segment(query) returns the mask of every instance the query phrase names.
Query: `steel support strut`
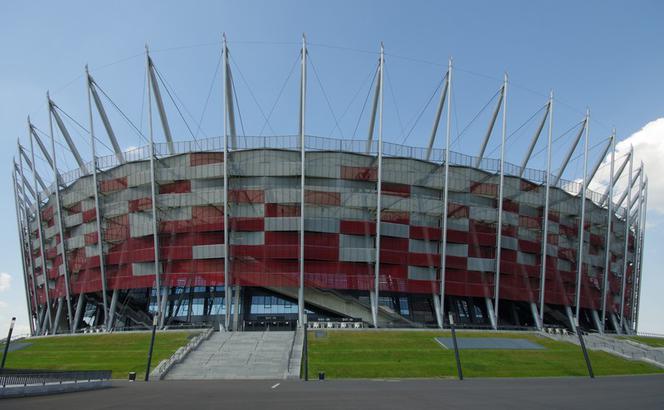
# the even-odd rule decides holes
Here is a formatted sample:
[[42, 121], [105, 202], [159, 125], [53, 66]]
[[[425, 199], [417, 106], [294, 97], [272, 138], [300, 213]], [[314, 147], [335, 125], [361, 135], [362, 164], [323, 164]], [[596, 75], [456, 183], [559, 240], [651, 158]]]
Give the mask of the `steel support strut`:
[[580, 311], [582, 282], [584, 247], [585, 225], [586, 194], [588, 178], [587, 174], [588, 154], [589, 130], [589, 110], [587, 110], [585, 122], [584, 145], [584, 152], [583, 177], [581, 191], [581, 211], [579, 227], [579, 241], [577, 253], [577, 272], [576, 281], [575, 304], [576, 308], [575, 315], [576, 325], [578, 325]]
[[306, 109], [307, 53], [306, 38], [303, 33], [302, 39], [301, 60], [300, 106], [299, 117], [300, 171], [300, 203], [299, 236], [299, 277], [298, 300], [298, 324], [300, 327], [305, 325], [304, 275], [305, 257], [304, 247], [305, 221], [305, 152], [306, 148], [305, 139], [305, 113]]
[[441, 316], [440, 323], [441, 327], [445, 327], [443, 323], [445, 315], [445, 291], [446, 269], [447, 243], [448, 207], [449, 185], [449, 160], [450, 156], [449, 153], [451, 141], [451, 112], [452, 72], [452, 59], [448, 59], [448, 72], [447, 77], [448, 81], [448, 85], [446, 89], [447, 93], [447, 108], [446, 129], [444, 163], [443, 199], [442, 220], [441, 257], [440, 286], [440, 312]]
[[496, 237], [496, 250], [494, 284], [494, 311], [495, 319], [493, 323], [495, 329], [497, 329], [499, 322], [499, 309], [500, 287], [501, 254], [502, 246], [502, 230], [503, 208], [504, 186], [504, 167], [505, 147], [507, 127], [506, 121], [507, 103], [507, 96], [508, 76], [506, 72], [504, 78], [503, 91], [502, 95], [503, 99], [502, 126], [501, 135], [500, 166], [499, 177], [498, 212], [497, 230]]
[[615, 131], [614, 129], [610, 141], [611, 146], [610, 169], [608, 195], [607, 216], [607, 232], [605, 242], [604, 267], [604, 275], [602, 285], [601, 312], [601, 330], [603, 333], [606, 329], [606, 308], [608, 293], [608, 284], [609, 276], [612, 272], [611, 267], [611, 247], [613, 215], [613, 188], [614, 182], [613, 178], [614, 174], [615, 158]]
[[[100, 276], [102, 291], [102, 298], [104, 313], [105, 327], [109, 332], [111, 319], [109, 315], [107, 292], [106, 273], [102, 229], [102, 219], [98, 179], [98, 171], [96, 151], [96, 147], [92, 109], [92, 104], [91, 97], [96, 94], [93, 88], [93, 80], [89, 73], [87, 64], [85, 68], [87, 83], [87, 95], [90, 133], [92, 156], [92, 170], [94, 190], [95, 212], [97, 235], [97, 251], [99, 256], [100, 268]], [[110, 136], [112, 135], [112, 130], [104, 112], [102, 115], [103, 122]], [[122, 154], [117, 152], [118, 148], [114, 135], [111, 138], [117, 156], [121, 163], [123, 162]], [[103, 111], [102, 107], [100, 110], [101, 102], [97, 102], [100, 115]], [[95, 97], [96, 102], [99, 97]]]
[[549, 105], [548, 109], [549, 117], [549, 121], [547, 135], [547, 155], [545, 183], [545, 201], [543, 213], [544, 222], [543, 223], [543, 230], [541, 243], [540, 280], [539, 311], [539, 320], [540, 326], [544, 326], [544, 306], [546, 287], [546, 266], [548, 251], [548, 238], [549, 216], [550, 194], [551, 170], [551, 152], [553, 125], [553, 91], [551, 91], [549, 98]]

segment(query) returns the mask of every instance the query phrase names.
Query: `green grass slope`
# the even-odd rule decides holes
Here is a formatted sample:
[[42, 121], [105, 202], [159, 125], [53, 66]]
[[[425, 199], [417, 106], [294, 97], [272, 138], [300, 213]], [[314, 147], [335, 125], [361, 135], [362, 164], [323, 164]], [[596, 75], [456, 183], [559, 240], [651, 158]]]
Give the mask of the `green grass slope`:
[[[58, 336], [27, 339], [20, 343], [30, 343], [30, 346], [20, 350], [8, 353], [6, 364], [6, 368], [41, 369], [74, 370], [112, 370], [114, 378], [126, 378], [129, 371], [135, 371], [139, 380], [144, 377], [151, 334], [147, 332], [129, 332], [125, 333], [97, 334], [70, 336]], [[152, 362], [153, 369], [160, 361], [169, 357], [180, 347], [186, 344], [190, 338], [195, 336], [197, 332], [158, 332], [156, 336]]]
[[[446, 350], [433, 339], [438, 336], [450, 337], [450, 333], [441, 331], [310, 331], [309, 336], [309, 374], [314, 375], [323, 370], [329, 378], [415, 378], [456, 377], [456, 367], [453, 350]], [[524, 338], [545, 346], [545, 350], [459, 350], [465, 377], [532, 377], [587, 376], [587, 369], [579, 346], [564, 342], [559, 342], [531, 333], [500, 333], [458, 332], [458, 337], [493, 337]], [[625, 360], [603, 352], [589, 352], [596, 375], [661, 373], [663, 370], [645, 363]]]

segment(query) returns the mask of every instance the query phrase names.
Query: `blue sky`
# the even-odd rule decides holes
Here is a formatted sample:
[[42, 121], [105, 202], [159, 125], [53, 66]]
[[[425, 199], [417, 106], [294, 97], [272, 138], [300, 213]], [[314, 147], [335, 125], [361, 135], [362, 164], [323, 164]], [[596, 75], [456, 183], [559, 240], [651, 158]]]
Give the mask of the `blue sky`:
[[[655, 180], [659, 170], [659, 153], [664, 153], [664, 113], [664, 27], [661, 23], [664, 6], [658, 1], [515, 2], [507, 1], [439, 2], [353, 1], [319, 2], [292, 1], [100, 2], [83, 1], [59, 2], [34, 1], [0, 3], [0, 135], [6, 148], [0, 152], [0, 161], [7, 166], [0, 189], [0, 214], [7, 231], [0, 239], [0, 279], [0, 329], [14, 313], [25, 327], [25, 311], [10, 178], [10, 165], [17, 137], [26, 142], [25, 119], [29, 113], [40, 130], [48, 129], [44, 92], [49, 89], [55, 102], [87, 128], [87, 104], [82, 73], [86, 62], [100, 85], [135, 123], [145, 129], [144, 96], [144, 45], [149, 43], [155, 63], [174, 92], [195, 137], [219, 135], [221, 128], [219, 77], [213, 82], [222, 31], [229, 37], [240, 110], [247, 135], [297, 133], [297, 69], [287, 78], [298, 56], [300, 36], [306, 32], [312, 64], [309, 81], [308, 133], [322, 136], [366, 138], [366, 114], [358, 120], [375, 65], [380, 40], [386, 48], [385, 141], [425, 146], [430, 130], [435, 102], [424, 108], [445, 70], [448, 56], [455, 60], [453, 133], [461, 131], [499, 88], [503, 72], [509, 72], [508, 134], [517, 129], [543, 105], [551, 88], [556, 94], [554, 137], [581, 120], [587, 106], [591, 109], [591, 146], [602, 143], [615, 125], [619, 139], [634, 143], [638, 160], [645, 161], [651, 181], [640, 331], [664, 333], [661, 297], [664, 292], [663, 256], [656, 245], [664, 239], [664, 187]], [[475, 155], [490, 114], [486, 109], [468, 128], [453, 149]], [[509, 161], [519, 163], [535, 124], [532, 120], [512, 136], [506, 155]], [[116, 112], [108, 110], [123, 148], [142, 143]], [[166, 105], [176, 139], [186, 140], [192, 137], [169, 100]], [[87, 134], [69, 121], [68, 125], [84, 158], [91, 158]], [[581, 158], [571, 163], [564, 177], [571, 179], [581, 177]], [[75, 163], [69, 154], [58, 151], [60, 169], [72, 169]], [[554, 153], [558, 164], [571, 136], [559, 140]], [[495, 132], [487, 152], [496, 157], [499, 133]], [[544, 154], [539, 154], [529, 166], [544, 168]], [[591, 151], [591, 162], [598, 156], [599, 147]], [[263, 120], [274, 107], [269, 123]], [[39, 172], [51, 175], [43, 165]], [[100, 146], [101, 156], [110, 153]]]

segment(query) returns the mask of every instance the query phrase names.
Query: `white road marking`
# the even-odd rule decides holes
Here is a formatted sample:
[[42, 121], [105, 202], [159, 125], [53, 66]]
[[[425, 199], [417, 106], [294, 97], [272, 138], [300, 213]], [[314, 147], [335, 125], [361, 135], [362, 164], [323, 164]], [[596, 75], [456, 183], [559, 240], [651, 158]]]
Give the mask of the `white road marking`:
[[273, 389], [274, 389], [280, 385], [280, 383], [277, 383], [270, 388]]

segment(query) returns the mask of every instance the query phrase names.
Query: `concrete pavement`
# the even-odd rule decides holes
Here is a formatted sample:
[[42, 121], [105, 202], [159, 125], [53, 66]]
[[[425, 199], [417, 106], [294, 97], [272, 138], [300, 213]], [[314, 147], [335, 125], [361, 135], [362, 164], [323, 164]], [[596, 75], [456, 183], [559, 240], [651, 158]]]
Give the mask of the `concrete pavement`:
[[664, 375], [648, 376], [604, 377], [593, 379], [583, 378], [491, 379], [443, 380], [395, 380], [385, 381], [369, 380], [317, 381], [304, 382], [300, 381], [166, 381], [146, 383], [114, 382], [114, 388], [96, 391], [0, 401], [2, 410], [19, 409], [35, 410], [61, 408], [77, 410], [152, 408], [167, 409], [268, 409], [273, 410], [314, 409], [425, 409], [456, 408], [499, 409], [527, 408], [604, 409], [664, 409]]

